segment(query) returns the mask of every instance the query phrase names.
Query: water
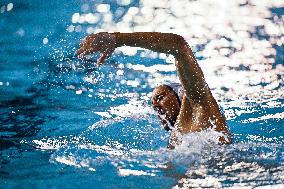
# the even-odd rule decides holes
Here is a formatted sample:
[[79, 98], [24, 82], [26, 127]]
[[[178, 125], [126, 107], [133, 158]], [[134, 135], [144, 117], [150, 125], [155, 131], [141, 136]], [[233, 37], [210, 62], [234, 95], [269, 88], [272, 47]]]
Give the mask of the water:
[[[283, 109], [283, 53], [284, 33], [283, 22], [284, 4], [280, 1], [246, 1], [240, 0], [231, 2], [202, 0], [198, 1], [134, 1], [128, 0], [87, 2], [83, 1], [2, 1], [0, 3], [0, 47], [0, 151], [0, 188], [133, 188], [240, 187], [258, 187], [270, 185], [276, 188], [283, 187], [284, 174], [283, 127], [284, 114]], [[104, 66], [97, 68], [93, 63], [97, 55], [84, 62], [74, 57], [74, 52], [82, 38], [90, 33], [100, 31], [156, 31], [177, 33], [185, 37], [195, 54], [215, 97], [224, 111], [230, 130], [233, 134], [233, 145], [221, 146], [211, 144], [208, 140], [215, 134], [210, 131], [188, 135], [184, 144], [173, 151], [165, 149], [169, 135], [161, 127], [150, 105], [149, 97], [154, 87], [160, 83], [177, 81], [173, 57], [141, 49], [124, 47], [117, 50]]]

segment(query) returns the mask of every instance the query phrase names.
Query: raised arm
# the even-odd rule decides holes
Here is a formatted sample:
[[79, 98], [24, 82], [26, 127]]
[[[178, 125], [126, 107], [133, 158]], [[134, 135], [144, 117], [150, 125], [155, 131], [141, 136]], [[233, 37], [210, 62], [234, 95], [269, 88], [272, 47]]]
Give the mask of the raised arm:
[[179, 76], [187, 97], [194, 101], [201, 101], [205, 96], [206, 98], [206, 93], [209, 89], [206, 84], [203, 74], [195, 59], [193, 54], [190, 48], [184, 39], [184, 38], [178, 35], [169, 33], [149, 32], [123, 33], [107, 33], [103, 32], [103, 33], [94, 34], [87, 37], [85, 41], [81, 44], [81, 48], [76, 52], [80, 55], [83, 56], [87, 54], [99, 51], [101, 52], [101, 56], [98, 60], [98, 64], [102, 64], [105, 59], [113, 52], [116, 47], [124, 46], [124, 45], [128, 46], [145, 48], [154, 51], [173, 55], [175, 57], [177, 70]]

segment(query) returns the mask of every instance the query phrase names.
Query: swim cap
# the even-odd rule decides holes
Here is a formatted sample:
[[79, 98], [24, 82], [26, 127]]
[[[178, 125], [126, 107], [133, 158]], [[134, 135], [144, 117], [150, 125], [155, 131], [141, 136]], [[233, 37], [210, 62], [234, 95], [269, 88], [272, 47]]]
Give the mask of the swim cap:
[[181, 102], [183, 97], [184, 92], [181, 84], [179, 83], [171, 83], [169, 84], [165, 84], [172, 89], [176, 94], [176, 97], [177, 95], [179, 101]]

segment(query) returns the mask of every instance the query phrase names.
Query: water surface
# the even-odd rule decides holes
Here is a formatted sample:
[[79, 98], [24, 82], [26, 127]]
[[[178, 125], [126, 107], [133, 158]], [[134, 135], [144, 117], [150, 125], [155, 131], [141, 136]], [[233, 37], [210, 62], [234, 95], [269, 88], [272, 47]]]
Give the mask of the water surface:
[[[0, 53], [0, 162], [1, 188], [79, 188], [128, 188], [245, 187], [257, 187], [269, 185], [282, 188], [284, 178], [283, 123], [284, 118], [283, 105], [283, 53], [284, 33], [283, 22], [284, 4], [278, 0], [248, 1], [239, 0], [230, 2], [202, 0], [192, 1], [104, 0], [91, 2], [85, 1], [59, 1], [53, 2], [28, 0], [26, 1], [1, 1], [0, 6]], [[215, 133], [210, 131], [189, 135], [182, 146], [173, 151], [166, 149], [169, 134], [164, 131], [151, 107], [149, 98], [154, 87], [161, 83], [178, 81], [173, 57], [137, 48], [123, 47], [118, 49], [105, 65], [99, 68], [94, 65], [97, 55], [91, 56], [89, 61], [82, 61], [74, 56], [74, 52], [82, 38], [88, 34], [101, 31], [118, 31], [123, 32], [146, 31], [155, 31], [176, 33], [183, 36], [191, 46], [205, 75], [206, 79], [226, 117], [230, 130], [233, 134], [233, 145], [217, 146], [209, 142]]]

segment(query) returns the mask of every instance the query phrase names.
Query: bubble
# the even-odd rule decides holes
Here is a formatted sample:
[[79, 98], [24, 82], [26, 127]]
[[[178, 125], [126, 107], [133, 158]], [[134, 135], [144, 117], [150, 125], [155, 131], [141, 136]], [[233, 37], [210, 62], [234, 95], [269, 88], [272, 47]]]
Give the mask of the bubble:
[[83, 4], [81, 7], [82, 12], [87, 12], [89, 9], [89, 5], [87, 4]]
[[44, 45], [48, 44], [49, 41], [48, 38], [43, 38], [43, 44], [46, 44]]
[[13, 3], [9, 3], [7, 6], [7, 11], [11, 11], [13, 8]]
[[116, 75], [121, 76], [125, 73], [124, 72], [123, 70], [118, 70], [116, 73]]
[[74, 13], [72, 16], [72, 23], [76, 23], [79, 22], [80, 16], [80, 14], [78, 13]]
[[6, 6], [4, 4], [2, 7], [1, 5], [0, 12], [3, 13], [4, 13], [6, 9]]
[[73, 32], [75, 30], [75, 26], [73, 25], [71, 25], [67, 27], [67, 31], [69, 32]]
[[117, 3], [120, 5], [126, 6], [130, 4], [131, 2], [131, 0], [117, 0]]
[[78, 90], [75, 92], [77, 95], [81, 95], [83, 91], [82, 90]]
[[99, 4], [99, 6], [98, 4], [96, 8], [98, 12], [103, 13], [109, 12], [110, 8], [110, 5], [108, 4]]
[[78, 26], [75, 27], [75, 31], [77, 32], [81, 32], [82, 28], [79, 24]]

